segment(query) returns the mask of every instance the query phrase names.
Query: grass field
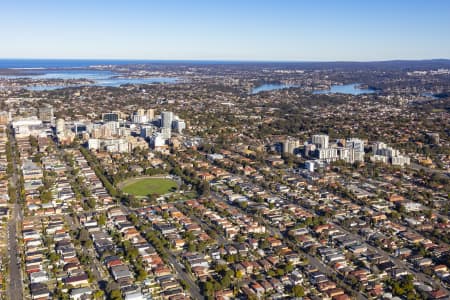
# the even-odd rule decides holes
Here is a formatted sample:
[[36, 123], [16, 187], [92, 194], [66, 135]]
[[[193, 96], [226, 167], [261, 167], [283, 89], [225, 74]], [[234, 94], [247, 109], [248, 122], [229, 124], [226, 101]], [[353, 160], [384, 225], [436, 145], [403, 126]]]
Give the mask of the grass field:
[[121, 188], [123, 192], [137, 196], [146, 196], [150, 194], [155, 194], [162, 195], [171, 192], [177, 188], [176, 182], [170, 179], [160, 178], [142, 178], [138, 179], [132, 179], [128, 181], [124, 182]]

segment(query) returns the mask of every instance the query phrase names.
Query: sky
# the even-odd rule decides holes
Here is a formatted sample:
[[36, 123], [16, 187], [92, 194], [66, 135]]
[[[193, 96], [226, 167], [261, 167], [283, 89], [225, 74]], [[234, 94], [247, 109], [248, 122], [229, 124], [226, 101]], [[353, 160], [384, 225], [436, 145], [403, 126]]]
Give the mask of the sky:
[[450, 1], [444, 0], [263, 0], [84, 0], [71, 1], [59, 0], [0, 0], [0, 58], [57, 58], [207, 60], [297, 61], [374, 61], [378, 60], [450, 58]]

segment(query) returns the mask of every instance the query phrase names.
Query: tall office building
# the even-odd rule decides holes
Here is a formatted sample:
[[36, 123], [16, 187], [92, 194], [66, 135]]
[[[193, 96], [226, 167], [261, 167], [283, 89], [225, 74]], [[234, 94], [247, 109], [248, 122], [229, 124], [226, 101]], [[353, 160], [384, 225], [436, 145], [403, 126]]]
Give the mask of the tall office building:
[[309, 160], [305, 162], [305, 169], [306, 169], [311, 172], [314, 172], [315, 168], [315, 162], [311, 160]]
[[372, 150], [374, 155], [379, 154], [378, 152], [382, 150], [382, 149], [386, 149], [387, 147], [388, 146], [384, 143], [382, 142], [375, 142], [372, 146]]
[[317, 134], [312, 136], [312, 143], [318, 146], [319, 149], [327, 149], [329, 146], [329, 139], [328, 135], [321, 134]]
[[137, 114], [133, 114], [132, 117], [132, 122], [135, 123], [140, 123], [138, 124], [146, 123], [148, 120], [146, 115], [145, 114], [141, 115], [138, 112]]
[[9, 112], [5, 111], [1, 111], [3, 112], [0, 112], [0, 125], [7, 125], [10, 119], [10, 115]]
[[436, 144], [436, 145], [440, 143], [440, 138], [439, 133], [427, 133], [427, 140], [432, 144]]
[[155, 131], [155, 127], [152, 125], [148, 125], [150, 126], [143, 126], [141, 127], [140, 136], [145, 138], [149, 138]]
[[381, 161], [385, 163], [390, 163], [393, 165], [397, 165], [402, 166], [411, 164], [410, 163], [410, 158], [406, 156], [401, 154], [400, 151], [391, 147], [388, 147], [385, 143], [381, 142], [375, 142], [372, 146], [373, 154], [374, 154], [371, 158], [372, 161]]
[[155, 110], [153, 109], [149, 109], [146, 112], [147, 118], [150, 122], [151, 121], [155, 119]]
[[173, 112], [165, 111], [164, 110], [161, 114], [161, 127], [166, 128], [172, 129], [173, 116]]
[[54, 117], [54, 111], [52, 106], [51, 105], [47, 105], [39, 108], [39, 118], [42, 122], [49, 123], [53, 123]]
[[352, 148], [360, 152], [364, 152], [364, 141], [360, 140], [362, 139], [354, 138], [349, 138], [351, 139], [347, 139], [346, 143], [346, 147]]
[[154, 148], [154, 149], [160, 147], [164, 146], [166, 144], [166, 140], [161, 133], [155, 133], [151, 136], [150, 141], [151, 146]]
[[164, 139], [170, 139], [171, 137], [171, 128], [162, 127], [161, 130], [161, 134]]
[[120, 123], [118, 122], [109, 122], [105, 123], [102, 127], [106, 127], [110, 129], [111, 133], [111, 134], [115, 135], [118, 134], [118, 131], [120, 127]]
[[337, 160], [339, 158], [338, 153], [338, 149], [336, 148], [320, 148], [316, 150], [317, 159], [318, 158], [321, 160], [329, 162]]
[[146, 113], [145, 109], [138, 109], [137, 111], [137, 115], [142, 116], [146, 115]]
[[103, 122], [107, 123], [108, 122], [118, 122], [119, 120], [119, 114], [115, 112], [110, 112], [112, 113], [104, 113], [102, 114], [102, 118]]
[[180, 119], [177, 119], [173, 121], [173, 127], [176, 132], [180, 134], [182, 134], [184, 129], [186, 128], [186, 124], [184, 120]]
[[295, 150], [296, 149], [300, 146], [300, 142], [299, 140], [292, 137], [287, 137], [285, 141], [283, 141], [283, 153], [285, 153], [294, 154]]
[[74, 131], [76, 135], [81, 135], [86, 132], [87, 132], [87, 127], [86, 125], [81, 123], [76, 123], [75, 121], [74, 125], [73, 130]]
[[56, 132], [57, 134], [61, 134], [64, 133], [65, 127], [65, 120], [60, 118], [56, 120]]

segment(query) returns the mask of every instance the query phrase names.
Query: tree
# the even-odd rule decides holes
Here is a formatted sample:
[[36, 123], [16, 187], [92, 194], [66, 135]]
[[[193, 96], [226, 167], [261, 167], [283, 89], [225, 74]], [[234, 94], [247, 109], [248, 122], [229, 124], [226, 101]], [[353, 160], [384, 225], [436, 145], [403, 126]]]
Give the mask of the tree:
[[129, 195], [128, 198], [128, 202], [129, 206], [135, 208], [139, 208], [141, 206], [141, 202], [137, 197], [133, 195]]
[[104, 293], [102, 290], [96, 290], [93, 294], [93, 296], [95, 300], [99, 300], [103, 299]]
[[231, 284], [231, 278], [227, 273], [223, 278], [222, 276], [221, 283], [221, 287], [222, 289], [229, 288]]
[[195, 252], [197, 249], [197, 247], [195, 243], [191, 242], [189, 242], [188, 245], [188, 251], [191, 252]]
[[209, 196], [210, 192], [210, 186], [208, 182], [204, 180], [199, 184], [198, 188], [198, 192], [202, 197], [206, 197]]
[[207, 281], [203, 283], [202, 288], [203, 294], [207, 296], [212, 296], [214, 292], [214, 284], [209, 280], [207, 280]]
[[99, 226], [105, 226], [106, 224], [106, 219], [107, 221], [105, 214], [101, 213], [103, 214], [101, 214], [98, 216], [98, 220], [97, 221]]
[[242, 201], [238, 202], [239, 207], [244, 210], [246, 210], [248, 206], [248, 202], [246, 201]]
[[115, 289], [117, 290], [112, 290], [110, 293], [109, 298], [112, 300], [121, 300], [123, 299], [120, 290]]
[[51, 263], [56, 263], [59, 259], [59, 255], [54, 252], [51, 252], [48, 257]]
[[138, 275], [136, 279], [138, 280], [136, 281], [141, 281], [145, 280], [147, 276], [147, 272], [142, 268], [140, 268], [137, 273], [138, 273]]
[[280, 268], [276, 269], [276, 272], [277, 276], [283, 276], [285, 274], [284, 269]]
[[294, 297], [303, 297], [304, 295], [304, 288], [300, 285], [295, 285], [292, 289], [292, 293]]
[[94, 209], [96, 205], [96, 203], [95, 199], [91, 198], [90, 197], [87, 201], [87, 205], [90, 209]]
[[42, 203], [47, 203], [51, 201], [52, 199], [52, 194], [50, 190], [44, 189], [42, 190], [41, 191], [40, 196]]
[[17, 193], [15, 188], [10, 184], [8, 186], [8, 193], [10, 200], [11, 203], [15, 203], [17, 199]]
[[289, 262], [290, 263], [288, 263], [284, 266], [284, 270], [287, 274], [288, 273], [292, 272], [294, 268], [293, 264]]
[[93, 246], [93, 241], [90, 239], [86, 241], [84, 245], [86, 248], [92, 248]]

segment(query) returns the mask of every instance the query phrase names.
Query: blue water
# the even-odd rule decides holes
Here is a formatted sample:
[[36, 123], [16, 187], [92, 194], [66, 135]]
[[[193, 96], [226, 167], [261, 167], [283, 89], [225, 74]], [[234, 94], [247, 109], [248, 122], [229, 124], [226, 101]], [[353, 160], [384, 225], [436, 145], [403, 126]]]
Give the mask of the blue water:
[[252, 89], [251, 94], [256, 94], [260, 92], [267, 91], [277, 90], [289, 88], [294, 87], [298, 87], [298, 85], [284, 84], [263, 84]]
[[426, 93], [422, 93], [421, 96], [427, 98], [437, 100], [435, 99], [439, 99], [440, 98], [436, 97], [434, 93], [428, 92], [424, 92]]
[[[98, 70], [86, 69], [88, 66], [104, 64], [129, 64], [131, 61], [113, 61], [85, 60], [81, 61], [69, 60], [0, 60], [0, 68], [34, 69], [32, 74], [21, 74], [17, 76], [12, 76], [0, 75], [0, 78], [19, 78], [44, 79], [61, 79], [65, 80], [74, 79], [87, 79], [93, 81], [95, 86], [107, 86], [116, 87], [127, 84], [145, 84], [168, 83], [176, 83], [179, 78], [171, 77], [158, 77], [136, 78], [127, 78], [119, 73], [105, 70]], [[41, 86], [31, 86], [26, 88], [30, 90], [51, 90], [68, 87], [64, 85], [43, 85]], [[135, 64], [139, 61], [133, 61]], [[118, 79], [117, 76], [123, 76]]]
[[224, 64], [233, 64], [250, 63], [243, 61], [237, 61], [193, 60], [134, 60], [94, 59], [0, 59], [0, 69], [10, 68], [14, 69], [53, 68], [85, 68], [90, 66], [107, 65], [125, 65], [148, 64], [194, 64], [201, 65]]
[[356, 95], [374, 93], [375, 91], [371, 89], [362, 89], [358, 88], [359, 83], [352, 83], [354, 84], [340, 85], [332, 85], [330, 89], [328, 90], [322, 90], [314, 91], [313, 94], [337, 94], [335, 93], [346, 94]]
[[133, 60], [100, 60], [88, 59], [84, 60], [70, 59], [0, 59], [0, 69], [5, 68], [17, 69], [50, 68], [85, 68], [90, 66], [99, 65], [116, 65], [135, 64], [139, 64], [144, 63], [147, 61]]
[[74, 69], [62, 69], [58, 70], [50, 69], [40, 69], [38, 70], [33, 70], [33, 73], [28, 74], [26, 73], [18, 75], [5, 75], [7, 76], [0, 75], [0, 78], [18, 78], [45, 79], [65, 79], [63, 80], [72, 79], [79, 79], [81, 78], [93, 80], [101, 80], [110, 78], [118, 74], [114, 72], [103, 70]]
[[[93, 86], [118, 87], [122, 85], [131, 84], [137, 84], [135, 85], [144, 84], [149, 84], [172, 83], [176, 83], [178, 80], [178, 78], [166, 77], [153, 77], [151, 78], [119, 78], [99, 79], [95, 79]], [[70, 87], [80, 87], [80, 85], [72, 85], [68, 86], [60, 85], [47, 85], [43, 86], [33, 86], [27, 87], [28, 90], [39, 91], [60, 89]]]

